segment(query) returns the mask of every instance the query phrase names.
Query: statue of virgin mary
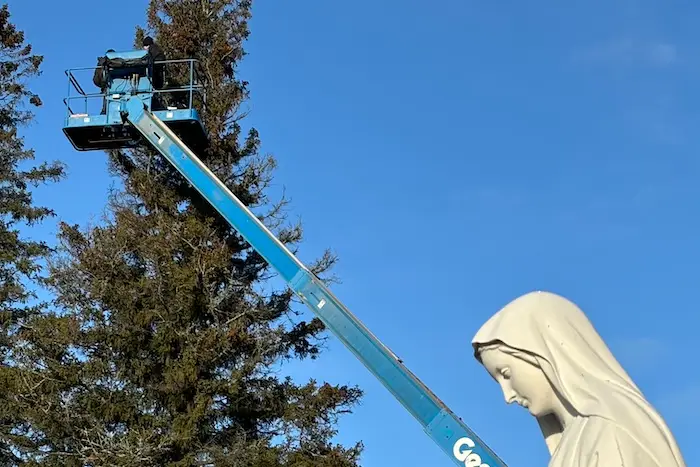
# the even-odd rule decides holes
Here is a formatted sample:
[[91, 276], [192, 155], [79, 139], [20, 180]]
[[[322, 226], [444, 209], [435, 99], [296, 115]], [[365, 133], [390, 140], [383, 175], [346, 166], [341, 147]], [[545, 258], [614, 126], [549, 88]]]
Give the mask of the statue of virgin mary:
[[488, 320], [475, 335], [472, 344], [477, 359], [501, 387], [508, 403], [517, 403], [526, 408], [537, 420], [551, 456], [549, 467], [686, 467], [675, 439], [661, 416], [651, 405], [615, 358], [584, 313], [572, 302], [558, 295], [546, 292], [533, 292], [515, 299]]

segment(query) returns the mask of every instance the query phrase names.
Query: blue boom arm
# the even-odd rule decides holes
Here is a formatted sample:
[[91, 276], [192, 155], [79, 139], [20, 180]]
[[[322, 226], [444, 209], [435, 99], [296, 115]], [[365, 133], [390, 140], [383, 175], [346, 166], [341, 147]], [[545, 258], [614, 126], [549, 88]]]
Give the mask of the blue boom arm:
[[466, 467], [505, 467], [505, 463], [463, 422], [441, 401], [333, 295], [331, 291], [288, 250], [263, 224], [204, 164], [164, 123], [144, 107], [143, 101], [133, 96], [127, 103], [125, 117], [209, 202], [284, 279], [295, 293], [383, 384], [420, 423], [426, 432], [458, 466]]

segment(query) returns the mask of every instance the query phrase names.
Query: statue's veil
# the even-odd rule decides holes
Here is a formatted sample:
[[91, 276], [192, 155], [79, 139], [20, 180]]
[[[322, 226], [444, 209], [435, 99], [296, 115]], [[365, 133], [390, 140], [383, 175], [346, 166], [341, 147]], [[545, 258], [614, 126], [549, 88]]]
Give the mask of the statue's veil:
[[[577, 415], [590, 417], [595, 416], [614, 421], [618, 427], [638, 442], [659, 465], [670, 466], [685, 466], [681, 453], [669, 429], [661, 417], [646, 400], [641, 392], [615, 358], [583, 312], [575, 304], [560, 296], [546, 292], [533, 292], [522, 296], [509, 303], [483, 325], [472, 341], [476, 357], [480, 362], [479, 349], [490, 344], [501, 343], [513, 349], [528, 353], [535, 359], [558, 394], [570, 405]], [[537, 419], [550, 451], [557, 445], [562, 434], [561, 426], [551, 414]], [[659, 438], [665, 439], [666, 443], [658, 443]]]

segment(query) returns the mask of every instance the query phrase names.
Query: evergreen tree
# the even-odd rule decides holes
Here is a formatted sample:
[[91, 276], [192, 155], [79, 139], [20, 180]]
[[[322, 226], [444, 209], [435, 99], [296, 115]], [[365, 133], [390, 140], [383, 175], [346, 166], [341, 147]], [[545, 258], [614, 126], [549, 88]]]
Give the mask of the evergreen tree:
[[[317, 358], [322, 347], [324, 327], [319, 320], [302, 321], [295, 316], [293, 295], [287, 289], [273, 290], [267, 280], [273, 275], [265, 261], [151, 147], [109, 152], [111, 171], [123, 181], [123, 189], [112, 192], [104, 222], [86, 229], [62, 224], [59, 235], [61, 253], [51, 263], [51, 281], [58, 311], [33, 320], [23, 357], [36, 365], [29, 377], [34, 405], [26, 408], [32, 431], [26, 435], [43, 451], [31, 454], [32, 463], [45, 465], [234, 466], [260, 467], [358, 466], [361, 443], [348, 447], [332, 443], [338, 415], [349, 412], [362, 396], [358, 388], [311, 381], [301, 385], [275, 375], [275, 366], [289, 359]], [[243, 58], [251, 6], [248, 0], [150, 0], [147, 14], [149, 31], [170, 58], [195, 58], [207, 98], [197, 101], [212, 145], [199, 156], [230, 189], [260, 216], [289, 248], [297, 248], [303, 236], [300, 225], [288, 225], [284, 215], [285, 199], [273, 204], [265, 195], [276, 163], [272, 156], [260, 154], [260, 140], [254, 128], [243, 135], [238, 108], [248, 96], [247, 84], [236, 77], [236, 65]], [[329, 270], [336, 258], [326, 252], [312, 268], [319, 275]], [[171, 69], [168, 80], [186, 84], [185, 70]], [[137, 27], [137, 46], [145, 32]]]
[[32, 122], [34, 115], [31, 108], [41, 106], [41, 99], [29, 89], [29, 81], [39, 75], [43, 57], [33, 53], [31, 45], [25, 41], [24, 33], [11, 22], [9, 7], [5, 4], [0, 9], [0, 389], [0, 465], [12, 465], [18, 462], [27, 440], [22, 436], [27, 427], [22, 412], [26, 393], [18, 377], [20, 363], [15, 357], [15, 348], [22, 343], [22, 332], [29, 320], [42, 311], [44, 304], [38, 302], [34, 287], [41, 284], [41, 260], [51, 251], [45, 242], [31, 240], [19, 231], [22, 226], [31, 226], [54, 215], [49, 208], [34, 204], [30, 187], [59, 180], [64, 172], [62, 166], [58, 163], [20, 167], [34, 160], [34, 151], [26, 147], [23, 138], [18, 135], [19, 130]]

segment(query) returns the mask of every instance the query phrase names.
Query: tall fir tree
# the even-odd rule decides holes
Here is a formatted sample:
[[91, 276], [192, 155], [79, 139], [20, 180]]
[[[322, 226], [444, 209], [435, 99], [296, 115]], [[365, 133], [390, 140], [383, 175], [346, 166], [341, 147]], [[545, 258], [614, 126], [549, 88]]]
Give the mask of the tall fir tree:
[[41, 261], [51, 250], [45, 242], [33, 240], [21, 232], [21, 226], [30, 227], [55, 214], [47, 207], [35, 205], [30, 187], [57, 181], [63, 176], [63, 165], [46, 163], [26, 167], [35, 157], [34, 151], [26, 147], [19, 131], [34, 120], [33, 108], [41, 105], [40, 97], [30, 90], [29, 82], [39, 75], [43, 57], [33, 53], [32, 46], [25, 40], [24, 33], [12, 23], [9, 7], [5, 4], [0, 9], [0, 389], [0, 465], [13, 465], [20, 461], [22, 452], [28, 441], [24, 436], [27, 426], [22, 410], [27, 395], [19, 378], [21, 364], [15, 356], [17, 346], [22, 344], [21, 335], [28, 322], [42, 311], [44, 304], [38, 301], [34, 288], [41, 285]]
[[[31, 421], [31, 444], [42, 448], [29, 456], [32, 465], [86, 465], [300, 467], [348, 467], [358, 465], [362, 443], [347, 447], [333, 442], [339, 415], [350, 412], [361, 397], [360, 388], [311, 381], [302, 385], [276, 375], [274, 366], [290, 359], [316, 358], [321, 350], [325, 328], [318, 319], [303, 321], [296, 316], [293, 295], [286, 289], [276, 290], [267, 282], [273, 274], [266, 263], [155, 150], [147, 147], [109, 153], [111, 171], [123, 181], [123, 189], [112, 192], [104, 221], [89, 228], [61, 224], [59, 236], [61, 250], [51, 263], [51, 285], [55, 293], [57, 312], [35, 319], [25, 337], [24, 359], [38, 366], [27, 377], [34, 406], [25, 408]], [[276, 159], [260, 153], [260, 140], [255, 128], [242, 135], [239, 107], [248, 97], [247, 84], [236, 76], [236, 64], [243, 58], [251, 7], [250, 1], [224, 0], [151, 0], [147, 12], [148, 30], [170, 58], [196, 58], [207, 101], [197, 101], [211, 144], [200, 156], [213, 172], [292, 249], [298, 248], [303, 234], [299, 224], [288, 224], [284, 215], [286, 200], [272, 203], [266, 196]], [[312, 268], [319, 276], [329, 270], [336, 258], [327, 251]], [[168, 75], [172, 81], [186, 82], [186, 74], [174, 70]], [[146, 31], [137, 28], [135, 42], [138, 46]]]

